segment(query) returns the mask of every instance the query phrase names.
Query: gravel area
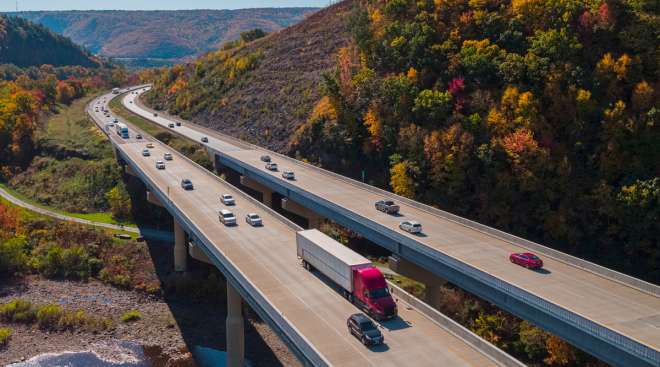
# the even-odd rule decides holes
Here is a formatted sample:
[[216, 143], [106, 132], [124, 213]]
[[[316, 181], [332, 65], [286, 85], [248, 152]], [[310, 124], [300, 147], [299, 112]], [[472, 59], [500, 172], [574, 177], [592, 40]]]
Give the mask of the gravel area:
[[[43, 332], [35, 326], [1, 323], [0, 326], [14, 328], [14, 334], [6, 347], [0, 349], [0, 365], [21, 361], [46, 352], [77, 351], [88, 350], [91, 345], [121, 341], [130, 341], [145, 345], [145, 353], [154, 366], [195, 366], [194, 360], [190, 352], [196, 345], [221, 350], [225, 349], [224, 325], [225, 321], [225, 299], [223, 294], [212, 300], [190, 300], [166, 295], [164, 299], [130, 291], [121, 290], [96, 281], [78, 282], [46, 280], [37, 276], [29, 276], [16, 282], [0, 284], [0, 304], [15, 298], [23, 298], [36, 304], [57, 303], [70, 310], [84, 309], [89, 315], [102, 316], [112, 318], [115, 326], [110, 330], [96, 334], [84, 332]], [[246, 356], [252, 366], [300, 365], [295, 357], [269, 327], [255, 318], [251, 312], [246, 312], [245, 346]], [[121, 315], [128, 310], [138, 310], [143, 316], [136, 322], [125, 323], [120, 320]]]

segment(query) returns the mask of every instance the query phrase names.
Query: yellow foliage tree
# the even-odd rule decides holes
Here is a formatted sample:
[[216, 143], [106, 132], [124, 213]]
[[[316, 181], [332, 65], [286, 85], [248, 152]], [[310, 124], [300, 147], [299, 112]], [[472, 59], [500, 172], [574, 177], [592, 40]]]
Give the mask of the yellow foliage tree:
[[646, 110], [652, 107], [654, 103], [654, 90], [646, 81], [642, 81], [637, 84], [634, 89], [632, 97], [631, 96], [633, 109], [638, 112]]
[[567, 343], [558, 337], [556, 336], [550, 336], [546, 341], [546, 348], [548, 353], [548, 357], [543, 360], [547, 364], [555, 366], [566, 366], [575, 362], [576, 356], [575, 350]]
[[390, 170], [390, 185], [395, 194], [414, 199], [415, 193], [414, 181], [412, 175], [413, 168], [409, 161], [403, 161], [393, 165]]

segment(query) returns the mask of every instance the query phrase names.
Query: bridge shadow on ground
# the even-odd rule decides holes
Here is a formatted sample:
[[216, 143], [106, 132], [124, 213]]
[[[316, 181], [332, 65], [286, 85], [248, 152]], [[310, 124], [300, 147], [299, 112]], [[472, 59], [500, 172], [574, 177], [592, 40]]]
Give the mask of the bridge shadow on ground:
[[[225, 325], [226, 313], [226, 288], [225, 279], [219, 270], [213, 266], [188, 258], [189, 271], [186, 275], [174, 274], [173, 269], [173, 243], [146, 240], [156, 272], [161, 283], [162, 297], [168, 306], [176, 324], [189, 351], [194, 352], [197, 346], [226, 351]], [[244, 304], [245, 334], [245, 358], [254, 366], [281, 366], [290, 362], [281, 362], [259, 331], [265, 334], [267, 339], [275, 338], [275, 349], [287, 348], [248, 306]]]

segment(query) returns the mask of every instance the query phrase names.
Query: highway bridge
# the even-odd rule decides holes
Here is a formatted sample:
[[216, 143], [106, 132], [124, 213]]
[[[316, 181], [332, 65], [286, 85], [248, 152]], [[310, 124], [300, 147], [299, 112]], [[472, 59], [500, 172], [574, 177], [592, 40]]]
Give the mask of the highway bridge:
[[[349, 315], [358, 312], [327, 280], [304, 269], [297, 258], [295, 235], [301, 228], [195, 163], [129, 124], [129, 138], [122, 138], [114, 131], [113, 115], [106, 116], [104, 111], [113, 95], [107, 94], [94, 99], [87, 107], [88, 114], [111, 140], [117, 158], [129, 173], [141, 179], [148, 191], [146, 196], [150, 201], [167, 209], [174, 219], [175, 238], [174, 257], [176, 270], [186, 271], [188, 256], [214, 264], [226, 276], [228, 311], [226, 324], [228, 362], [230, 366], [243, 366], [243, 321], [241, 306], [243, 299], [275, 331], [305, 365], [327, 366], [426, 366], [523, 366], [519, 362], [409, 295], [393, 286], [394, 294], [399, 306], [399, 317], [379, 324], [385, 338], [385, 345], [366, 348], [347, 331], [346, 322]], [[227, 192], [236, 198], [237, 204], [231, 208], [238, 220], [238, 226], [226, 227], [218, 221], [218, 210], [223, 208], [218, 196]], [[263, 218], [264, 227], [251, 227], [242, 220], [246, 214], [256, 212]], [[156, 169], [156, 160], [163, 160], [164, 152], [171, 152], [174, 160], [166, 161], [166, 169]], [[184, 177], [193, 181], [194, 190], [184, 191], [179, 184]], [[147, 143], [153, 144], [149, 156], [142, 156]], [[135, 138], [141, 132], [142, 139]]]
[[[360, 234], [394, 253], [393, 261], [414, 274], [428, 273], [451, 282], [472, 293], [557, 335], [606, 362], [616, 366], [660, 366], [660, 287], [451, 214], [324, 170], [163, 113], [152, 110], [141, 104], [138, 97], [149, 88], [140, 88], [136, 94], [129, 94], [122, 100], [125, 108], [166, 128], [179, 120], [183, 125], [170, 128], [172, 132], [197, 142], [206, 137], [208, 141], [203, 143], [216, 166], [240, 174], [242, 186], [258, 191], [263, 204], [272, 205], [275, 197], [281, 198], [281, 207], [306, 218], [312, 228], [323, 218], [327, 218]], [[533, 251], [543, 258], [545, 265], [542, 271], [533, 271], [508, 263], [509, 253]], [[401, 206], [401, 217], [393, 216], [374, 210], [374, 202], [380, 199], [392, 199]], [[411, 235], [398, 229], [399, 222], [405, 219], [418, 220], [425, 227], [422, 235]], [[280, 172], [267, 171], [259, 157], [264, 154], [270, 155], [280, 165]], [[285, 180], [279, 175], [282, 169], [294, 170], [296, 181]], [[429, 280], [427, 286], [432, 295], [440, 282]]]

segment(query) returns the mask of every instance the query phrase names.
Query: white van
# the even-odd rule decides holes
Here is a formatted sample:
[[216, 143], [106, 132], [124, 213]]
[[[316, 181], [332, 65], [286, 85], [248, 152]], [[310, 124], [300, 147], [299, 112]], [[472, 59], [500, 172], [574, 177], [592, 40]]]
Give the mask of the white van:
[[220, 222], [221, 222], [227, 226], [236, 224], [236, 218], [234, 214], [230, 211], [225, 209], [223, 209], [219, 211], [219, 218]]

